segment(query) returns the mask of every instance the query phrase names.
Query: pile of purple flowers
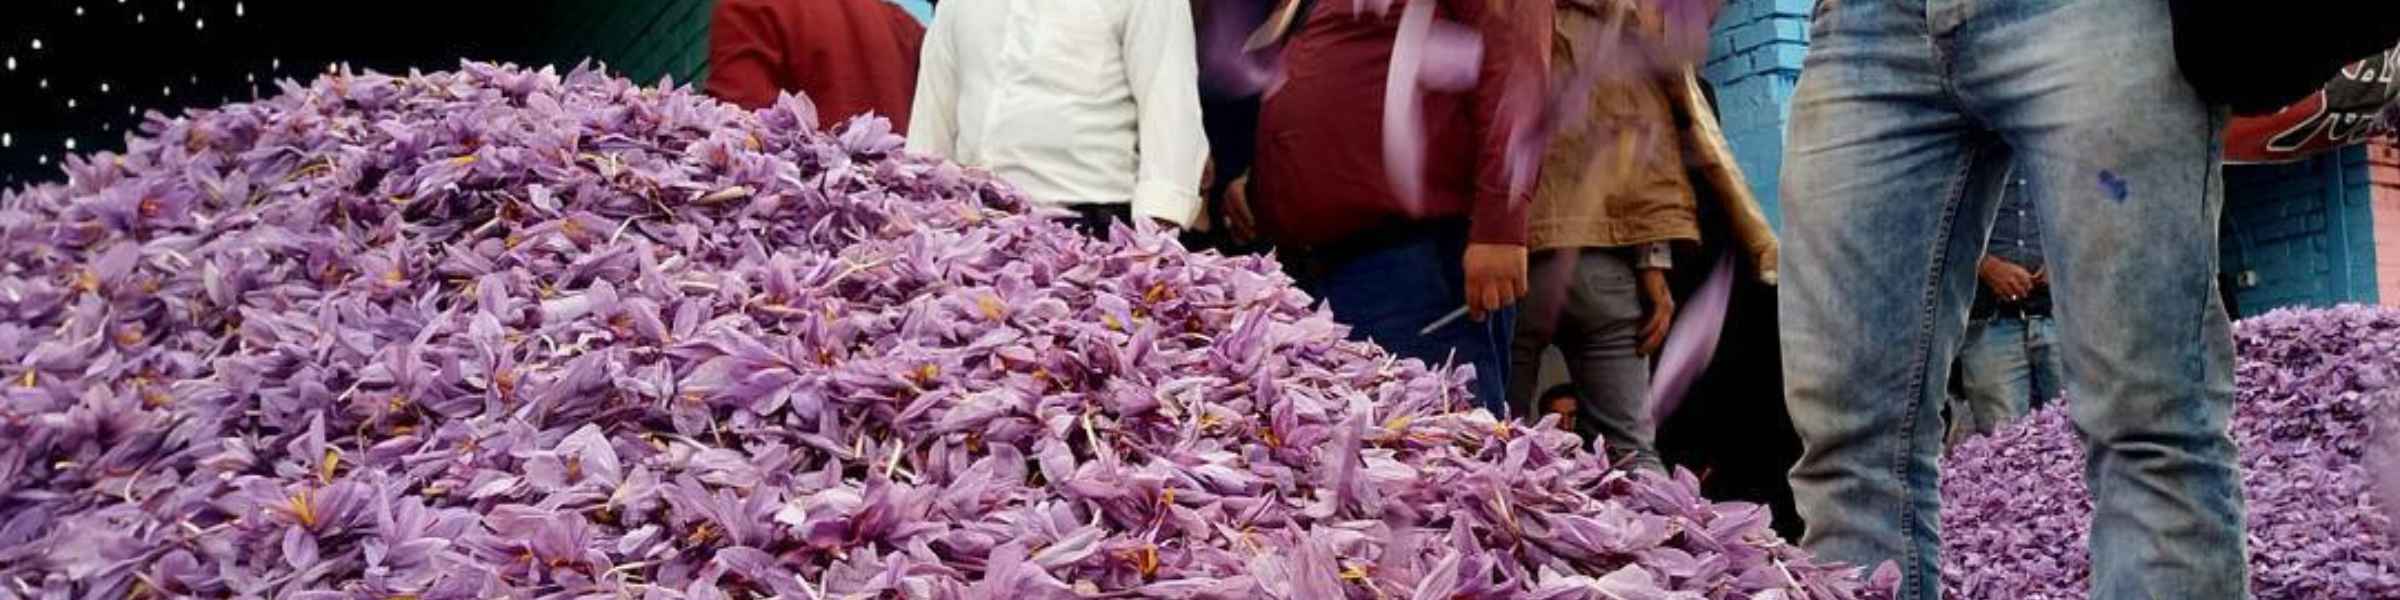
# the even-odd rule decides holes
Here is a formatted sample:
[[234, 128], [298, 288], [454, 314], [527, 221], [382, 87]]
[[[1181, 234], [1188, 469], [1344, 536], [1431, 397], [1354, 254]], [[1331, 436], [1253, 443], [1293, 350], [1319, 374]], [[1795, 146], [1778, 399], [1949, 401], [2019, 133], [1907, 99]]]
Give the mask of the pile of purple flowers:
[[824, 134], [804, 98], [748, 113], [679, 89], [646, 89], [582, 68], [568, 74], [471, 63], [458, 72], [420, 75], [334, 74], [266, 100], [170, 118], [155, 114], [123, 151], [69, 159], [65, 181], [0, 197], [0, 597], [814, 598], [1851, 598], [1860, 586], [1852, 569], [1814, 563], [1772, 535], [1761, 507], [1702, 500], [1693, 479], [1614, 472], [1565, 432], [1500, 424], [1462, 401], [1466, 373], [1398, 359], [1345, 334], [1266, 260], [1188, 253], [1158, 231], [1120, 229], [1110, 242], [1074, 235], [987, 176], [905, 153], [882, 119], [856, 119]]
[[[2378, 422], [2391, 423], [2400, 402], [2400, 311], [2362, 307], [2321, 310], [2282, 310], [2238, 324], [2237, 407], [2233, 422], [2249, 505], [2252, 581], [2256, 597], [2268, 600], [2400, 598], [2400, 528], [2390, 519], [2398, 497], [2377, 495], [2377, 483], [2392, 484], [2394, 463], [2374, 461]], [[2084, 539], [2092, 506], [2083, 482], [2084, 457], [2064, 407], [2052, 407], [2011, 428], [1962, 445], [1944, 463], [1944, 577], [1948, 594], [1962, 598], [2080, 598], [2090, 576]], [[2387, 430], [2380, 445], [2394, 446]]]

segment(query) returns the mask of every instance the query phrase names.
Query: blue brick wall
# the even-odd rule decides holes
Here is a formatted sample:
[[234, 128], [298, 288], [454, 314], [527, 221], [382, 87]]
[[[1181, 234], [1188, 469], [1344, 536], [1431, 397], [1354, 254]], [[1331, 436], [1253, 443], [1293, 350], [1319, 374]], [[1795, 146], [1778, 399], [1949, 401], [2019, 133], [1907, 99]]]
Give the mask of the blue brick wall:
[[2378, 299], [2373, 217], [2373, 193], [2365, 148], [2353, 147], [2329, 156], [2289, 165], [2227, 167], [2226, 229], [2220, 242], [2224, 271], [2250, 275], [2253, 283], [2237, 290], [2238, 304], [2247, 316], [2286, 306], [2327, 306], [2340, 303], [2375, 303]]
[[1789, 107], [1808, 43], [1808, 20], [1813, 0], [1731, 0], [1715, 24], [1710, 58], [1701, 73], [1716, 89], [1721, 116], [1738, 163], [1746, 175], [1770, 222], [1780, 226], [1781, 215], [1777, 192], [1785, 127], [1789, 114]]

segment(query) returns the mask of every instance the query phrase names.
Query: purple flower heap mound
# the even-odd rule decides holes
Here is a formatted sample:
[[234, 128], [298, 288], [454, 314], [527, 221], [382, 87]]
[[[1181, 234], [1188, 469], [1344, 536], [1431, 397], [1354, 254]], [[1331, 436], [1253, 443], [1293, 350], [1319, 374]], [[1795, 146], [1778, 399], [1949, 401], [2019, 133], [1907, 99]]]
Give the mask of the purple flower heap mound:
[[[2252, 578], [2256, 597], [2267, 600], [2400, 599], [2400, 529], [2388, 515], [2398, 497], [2378, 494], [2378, 483], [2390, 485], [2400, 465], [2380, 456], [2395, 446], [2388, 427], [2400, 402], [2400, 310], [2349, 307], [2314, 311], [2277, 311], [2238, 324], [2237, 408], [2233, 421], [2249, 505]], [[2064, 408], [2051, 408], [2007, 430], [1961, 445], [1944, 464], [1945, 587], [1959, 598], [2082, 598], [2090, 572], [2084, 539], [2092, 504], [2083, 484], [2084, 457]]]
[[271, 100], [151, 121], [125, 152], [69, 160], [69, 181], [0, 198], [0, 376], [0, 597], [273, 597], [1014, 598], [1100, 597], [1849, 598], [1858, 584], [1773, 539], [1759, 507], [1705, 503], [1690, 478], [1628, 478], [1551, 429], [1512, 428], [1464, 407], [1462, 377], [1353, 343], [1265, 261], [1190, 254], [1150, 231], [1093, 242], [1036, 215], [1011, 189], [946, 163], [907, 156], [881, 120], [858, 120], [827, 136], [804, 100], [749, 114], [682, 91], [644, 89], [588, 71], [566, 76], [472, 63], [456, 74], [331, 76]]

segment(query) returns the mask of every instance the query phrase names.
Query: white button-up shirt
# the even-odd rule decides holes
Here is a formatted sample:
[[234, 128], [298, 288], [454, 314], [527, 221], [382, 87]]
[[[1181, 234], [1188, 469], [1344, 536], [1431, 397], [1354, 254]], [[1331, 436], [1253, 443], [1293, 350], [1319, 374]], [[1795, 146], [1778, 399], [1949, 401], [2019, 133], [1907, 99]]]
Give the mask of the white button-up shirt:
[[945, 156], [967, 166], [985, 168], [1026, 192], [1034, 201], [1056, 205], [1131, 203], [1133, 215], [1189, 226], [1202, 212], [1198, 190], [1208, 151], [1198, 99], [1193, 23], [1188, 0], [952, 0], [942, 3], [925, 38], [908, 142], [910, 150]]

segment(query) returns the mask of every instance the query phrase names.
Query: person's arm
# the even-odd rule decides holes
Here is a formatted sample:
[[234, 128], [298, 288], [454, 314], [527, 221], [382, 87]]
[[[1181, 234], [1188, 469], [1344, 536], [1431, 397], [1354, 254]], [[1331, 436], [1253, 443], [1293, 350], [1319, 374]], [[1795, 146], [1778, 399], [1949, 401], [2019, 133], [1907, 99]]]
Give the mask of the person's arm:
[[1129, 83], [1137, 110], [1138, 164], [1132, 206], [1133, 216], [1151, 218], [1180, 227], [1188, 227], [1198, 218], [1202, 204], [1198, 192], [1209, 149], [1200, 109], [1192, 17], [1187, 0], [1133, 0], [1122, 42]]
[[1530, 130], [1546, 95], [1554, 3], [1541, 0], [1449, 0], [1450, 15], [1478, 30], [1484, 46], [1470, 111], [1476, 147], [1476, 187], [1469, 215], [1469, 244], [1462, 261], [1466, 282], [1466, 305], [1478, 317], [1513, 304], [1527, 292], [1527, 219], [1530, 190], [1515, 190], [1510, 151], [1517, 137]]
[[1660, 241], [1636, 245], [1635, 263], [1642, 295], [1650, 311], [1640, 335], [1637, 353], [1642, 356], [1654, 356], [1662, 349], [1672, 325], [1677, 307], [1665, 276], [1673, 267], [1671, 242]]
[[949, 9], [936, 9], [932, 24], [921, 43], [922, 51], [917, 69], [918, 77], [908, 124], [907, 147], [910, 151], [956, 159], [958, 75], [954, 57], [957, 14], [963, 8], [955, 6]]
[[709, 74], [705, 87], [708, 95], [747, 109], [756, 109], [771, 106], [783, 88], [782, 75], [787, 72], [782, 49], [786, 39], [782, 24], [771, 3], [752, 0], [723, 0], [713, 11], [710, 35]]
[[1553, 35], [1554, 2], [1532, 1], [1449, 0], [1452, 15], [1479, 32], [1484, 48], [1470, 111], [1476, 143], [1476, 186], [1470, 215], [1472, 243], [1524, 245], [1530, 190], [1512, 191], [1508, 151], [1514, 138], [1529, 130], [1538, 117], [1548, 85], [1548, 65]]

